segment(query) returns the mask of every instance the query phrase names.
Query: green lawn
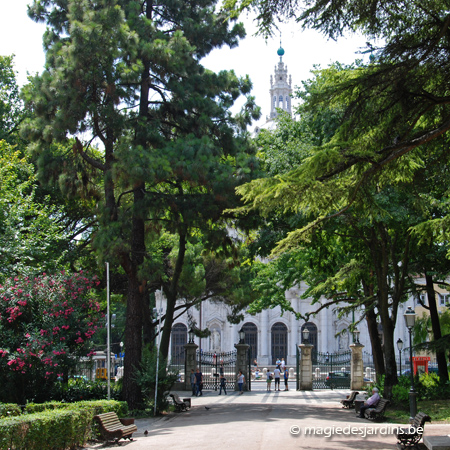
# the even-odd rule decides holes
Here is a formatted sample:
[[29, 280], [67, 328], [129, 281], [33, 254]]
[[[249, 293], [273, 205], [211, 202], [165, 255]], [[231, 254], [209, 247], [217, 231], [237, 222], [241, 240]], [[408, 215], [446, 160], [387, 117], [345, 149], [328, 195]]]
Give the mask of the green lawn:
[[[417, 411], [426, 413], [431, 417], [432, 423], [450, 423], [450, 399], [444, 400], [428, 400], [418, 401], [417, 407]], [[386, 413], [387, 421], [393, 423], [409, 423], [409, 403], [403, 406], [405, 407], [393, 406], [388, 406]]]

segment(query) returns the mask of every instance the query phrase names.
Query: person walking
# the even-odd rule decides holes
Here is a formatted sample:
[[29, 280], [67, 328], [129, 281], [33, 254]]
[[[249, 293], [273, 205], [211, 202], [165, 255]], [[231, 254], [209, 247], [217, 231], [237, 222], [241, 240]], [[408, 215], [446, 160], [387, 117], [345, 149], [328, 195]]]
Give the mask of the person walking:
[[220, 375], [220, 385], [219, 394], [217, 395], [221, 395], [223, 388], [224, 394], [225, 395], [227, 395], [226, 388], [226, 380], [224, 376], [223, 371]]
[[242, 395], [243, 393], [243, 386], [245, 379], [245, 378], [241, 370], [239, 370], [238, 378], [237, 379], [239, 390], [239, 395]]
[[271, 390], [271, 383], [273, 379], [273, 376], [269, 369], [267, 372], [267, 391], [270, 392]]
[[202, 373], [198, 367], [195, 374], [196, 386], [196, 396], [202, 396], [202, 388], [203, 378]]
[[[275, 391], [280, 391], [280, 380], [281, 372], [277, 365], [277, 367], [274, 370], [273, 375], [275, 383]], [[278, 390], [277, 388], [278, 385]]]
[[288, 387], [289, 371], [287, 367], [285, 367], [284, 372], [284, 379], [285, 389], [283, 390], [287, 391], [289, 390]]

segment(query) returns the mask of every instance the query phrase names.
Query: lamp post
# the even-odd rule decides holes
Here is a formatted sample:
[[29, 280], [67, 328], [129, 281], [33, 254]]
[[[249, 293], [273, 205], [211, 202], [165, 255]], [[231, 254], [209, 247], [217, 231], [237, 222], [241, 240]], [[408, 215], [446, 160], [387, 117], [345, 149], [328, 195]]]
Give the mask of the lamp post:
[[410, 404], [410, 420], [413, 420], [417, 412], [416, 395], [414, 384], [414, 378], [412, 356], [412, 329], [414, 326], [416, 314], [409, 305], [404, 314], [405, 323], [407, 328], [408, 328], [409, 334], [410, 358], [410, 374], [411, 386], [409, 394]]
[[194, 344], [194, 336], [195, 336], [194, 332], [192, 328], [191, 327], [188, 333], [188, 343], [190, 344]]
[[303, 344], [309, 344], [309, 338], [310, 332], [306, 326], [305, 326], [302, 332], [303, 342]]
[[357, 329], [355, 329], [353, 333], [354, 335], [354, 343], [356, 344], [360, 344], [359, 339], [360, 331]]
[[399, 353], [399, 368], [400, 376], [402, 375], [401, 364], [401, 354], [403, 347], [403, 341], [399, 338], [397, 341], [397, 346]]
[[245, 332], [242, 327], [238, 332], [239, 338], [239, 344], [244, 344], [245, 342]]

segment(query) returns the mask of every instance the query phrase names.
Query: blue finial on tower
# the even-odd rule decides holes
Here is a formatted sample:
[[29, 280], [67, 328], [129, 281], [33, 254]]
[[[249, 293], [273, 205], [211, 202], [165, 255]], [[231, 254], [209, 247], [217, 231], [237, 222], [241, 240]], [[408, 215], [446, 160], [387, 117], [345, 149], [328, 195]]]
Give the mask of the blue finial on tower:
[[282, 60], [282, 56], [283, 56], [285, 52], [283, 48], [282, 49], [281, 35], [281, 31], [280, 33], [280, 47], [277, 51], [277, 53], [280, 57], [280, 61]]

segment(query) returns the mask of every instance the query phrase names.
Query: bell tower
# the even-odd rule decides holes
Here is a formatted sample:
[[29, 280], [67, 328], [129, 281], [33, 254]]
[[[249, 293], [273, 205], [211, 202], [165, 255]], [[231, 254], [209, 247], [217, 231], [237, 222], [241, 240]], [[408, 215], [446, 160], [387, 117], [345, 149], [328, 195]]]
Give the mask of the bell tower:
[[291, 106], [291, 100], [292, 86], [291, 74], [288, 78], [287, 68], [282, 59], [285, 52], [280, 43], [280, 47], [277, 51], [280, 60], [275, 67], [275, 74], [270, 76], [270, 86], [271, 110], [269, 119], [274, 119], [278, 114], [276, 110], [277, 108], [281, 109], [291, 115], [292, 115]]

